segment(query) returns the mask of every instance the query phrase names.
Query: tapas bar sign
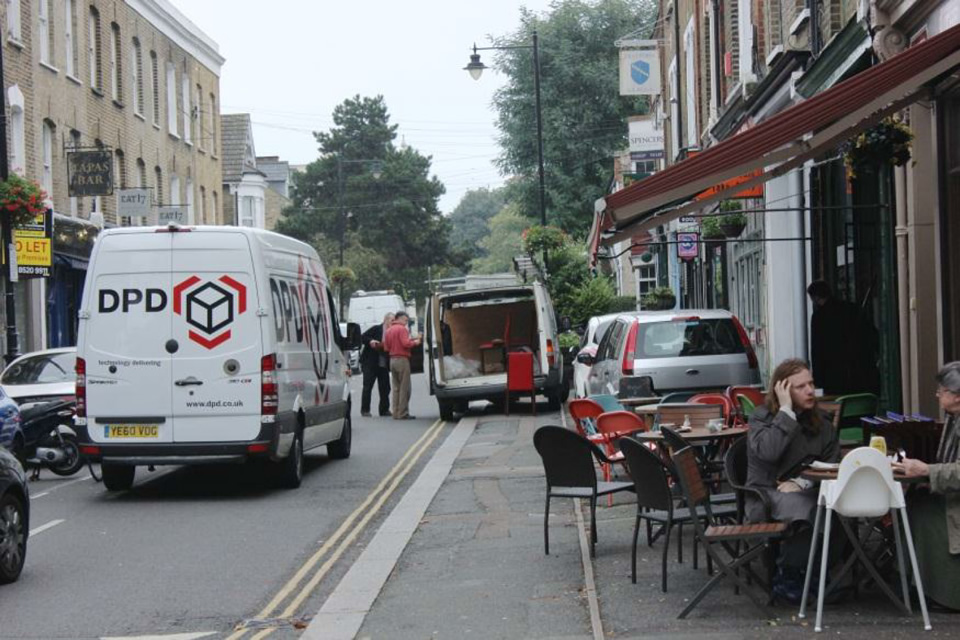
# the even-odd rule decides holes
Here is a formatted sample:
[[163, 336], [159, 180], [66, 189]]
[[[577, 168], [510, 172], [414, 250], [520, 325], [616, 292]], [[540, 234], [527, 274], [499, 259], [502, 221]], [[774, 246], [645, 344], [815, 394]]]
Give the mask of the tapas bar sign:
[[69, 197], [104, 196], [113, 194], [113, 155], [110, 150], [102, 149], [67, 152], [68, 168], [68, 193]]

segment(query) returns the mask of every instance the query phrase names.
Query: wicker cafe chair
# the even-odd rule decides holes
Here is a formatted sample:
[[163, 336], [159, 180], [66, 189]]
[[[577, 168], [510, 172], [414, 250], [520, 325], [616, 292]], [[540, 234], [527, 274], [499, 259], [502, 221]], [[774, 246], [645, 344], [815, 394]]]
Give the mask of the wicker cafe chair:
[[[677, 525], [679, 534], [684, 523], [688, 523], [691, 517], [689, 509], [674, 506], [674, 497], [669, 486], [667, 470], [662, 460], [646, 446], [630, 438], [622, 438], [617, 442], [624, 456], [627, 468], [634, 482], [637, 499], [637, 510], [632, 541], [631, 566], [631, 580], [636, 585], [637, 546], [641, 521], [646, 521], [647, 546], [651, 546], [658, 536], [664, 535], [664, 543], [661, 562], [662, 592], [667, 593], [667, 564], [672, 528]], [[654, 535], [652, 527], [653, 523], [660, 524], [660, 530]], [[678, 538], [678, 551], [682, 545], [682, 538]], [[682, 556], [678, 555], [678, 562], [682, 560]]]
[[[770, 522], [728, 525], [719, 524], [712, 510], [708, 490], [701, 476], [693, 448], [688, 447], [673, 453], [672, 457], [678, 478], [692, 516], [696, 539], [703, 545], [708, 558], [721, 569], [702, 587], [678, 616], [681, 620], [685, 618], [707, 594], [714, 587], [724, 578], [730, 578], [740, 590], [745, 592], [766, 617], [768, 613], [766, 606], [752, 591], [741, 571], [759, 584], [764, 584], [750, 567], [751, 562], [767, 553], [771, 542], [781, 539], [787, 526], [780, 522]], [[701, 508], [705, 513], [708, 526], [704, 527], [700, 515]]]
[[539, 428], [534, 434], [534, 445], [543, 462], [547, 485], [544, 525], [545, 554], [549, 555], [549, 534], [548, 527], [551, 497], [581, 498], [589, 500], [591, 519], [591, 557], [595, 557], [595, 545], [597, 540], [596, 521], [596, 509], [598, 497], [622, 491], [633, 491], [634, 482], [598, 482], [593, 458], [608, 465], [612, 463], [600, 448], [575, 432], [559, 426], [548, 425]]

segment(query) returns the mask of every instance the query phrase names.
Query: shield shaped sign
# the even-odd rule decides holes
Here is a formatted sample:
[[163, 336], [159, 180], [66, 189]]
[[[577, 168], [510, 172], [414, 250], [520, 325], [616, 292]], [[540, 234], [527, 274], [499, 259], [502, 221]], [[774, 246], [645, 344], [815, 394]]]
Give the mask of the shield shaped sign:
[[637, 60], [632, 63], [630, 69], [631, 77], [636, 84], [641, 85], [645, 83], [650, 78], [650, 65], [646, 60]]

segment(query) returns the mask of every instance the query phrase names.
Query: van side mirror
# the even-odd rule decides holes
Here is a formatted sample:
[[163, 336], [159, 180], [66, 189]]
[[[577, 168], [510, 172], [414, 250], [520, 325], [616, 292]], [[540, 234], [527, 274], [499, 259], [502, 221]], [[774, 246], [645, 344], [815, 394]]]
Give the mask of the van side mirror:
[[588, 366], [592, 366], [595, 362], [595, 356], [587, 352], [580, 352], [576, 357], [577, 362]]
[[360, 324], [351, 322], [347, 324], [347, 330], [345, 350], [352, 350], [361, 348], [362, 334]]
[[563, 316], [560, 320], [560, 327], [562, 332], [568, 332], [572, 330], [572, 324], [571, 320], [569, 316]]

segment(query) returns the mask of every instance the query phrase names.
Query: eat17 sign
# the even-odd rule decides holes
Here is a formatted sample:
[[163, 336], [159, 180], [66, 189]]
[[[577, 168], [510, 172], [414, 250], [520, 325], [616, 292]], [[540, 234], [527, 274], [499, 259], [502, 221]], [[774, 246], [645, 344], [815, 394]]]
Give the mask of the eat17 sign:
[[679, 258], [687, 260], [697, 258], [699, 254], [699, 234], [695, 232], [681, 232], [677, 234], [677, 252]]

